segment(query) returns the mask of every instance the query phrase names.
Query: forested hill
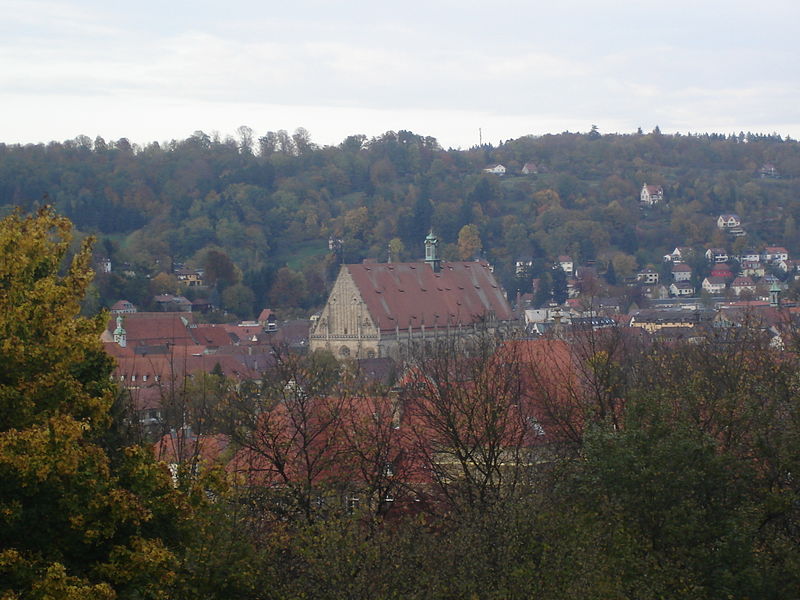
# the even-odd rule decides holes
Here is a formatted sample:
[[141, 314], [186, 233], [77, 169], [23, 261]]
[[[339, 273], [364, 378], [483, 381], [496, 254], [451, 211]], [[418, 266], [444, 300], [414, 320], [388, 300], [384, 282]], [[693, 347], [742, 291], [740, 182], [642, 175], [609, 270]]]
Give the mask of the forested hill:
[[[660, 256], [676, 246], [717, 246], [780, 244], [796, 254], [800, 248], [797, 226], [800, 210], [800, 144], [776, 135], [662, 135], [657, 129], [649, 134], [601, 135], [598, 131], [529, 137], [463, 150], [444, 150], [434, 139], [405, 131], [389, 132], [372, 139], [354, 134], [337, 146], [318, 147], [305, 130], [270, 132], [260, 138], [243, 126], [237, 138], [218, 139], [199, 132], [184, 140], [138, 147], [123, 139], [108, 142], [83, 136], [67, 142], [24, 146], [0, 144], [0, 204], [6, 213], [13, 205], [28, 210], [47, 202], [74, 221], [79, 231], [98, 235], [97, 253], [110, 257], [115, 265], [131, 264], [129, 271], [154, 277], [161, 271], [170, 273], [176, 262], [199, 268], [228, 257], [236, 268], [227, 281], [238, 289], [227, 298], [244, 317], [266, 304], [307, 310], [320, 305], [338, 261], [357, 262], [367, 257], [386, 261], [390, 247], [394, 260], [417, 259], [422, 253], [421, 241], [431, 227], [442, 239], [445, 258], [485, 256], [509, 290], [524, 284], [514, 280], [514, 262], [519, 259], [534, 260], [533, 275], [560, 254], [569, 254], [579, 263], [595, 260], [602, 266], [612, 261], [619, 276], [660, 260]], [[153, 289], [110, 276], [101, 281], [99, 302], [112, 302], [122, 296], [139, 303]], [[728, 212], [739, 214], [748, 236], [730, 240], [715, 229], [716, 216]], [[646, 209], [640, 207], [639, 192], [644, 183], [663, 186], [665, 203]], [[486, 174], [482, 170], [498, 163], [508, 169], [505, 176]], [[767, 177], [761, 171], [768, 164], [775, 168]], [[520, 174], [526, 163], [533, 174]]]

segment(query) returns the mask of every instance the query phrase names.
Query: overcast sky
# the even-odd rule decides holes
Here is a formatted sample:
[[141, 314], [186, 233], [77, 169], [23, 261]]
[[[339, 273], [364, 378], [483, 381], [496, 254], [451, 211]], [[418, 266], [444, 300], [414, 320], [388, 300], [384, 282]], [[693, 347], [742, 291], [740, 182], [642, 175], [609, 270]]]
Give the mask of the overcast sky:
[[336, 144], [352, 133], [375, 134], [402, 129], [436, 137], [444, 147], [468, 147], [478, 142], [478, 129], [489, 143], [530, 134], [587, 131], [593, 123], [603, 132], [650, 130], [658, 124], [663, 132], [774, 132], [800, 139], [800, 74], [798, 33], [800, 6], [798, 0], [761, 1], [713, 0], [584, 0], [479, 2], [470, 0], [347, 1], [143, 0], [128, 3], [93, 0], [0, 0], [0, 142], [34, 142], [71, 139], [80, 134], [144, 143], [186, 138], [196, 130], [233, 134], [239, 125], [249, 125], [259, 136], [269, 130], [306, 128], [318, 144]]

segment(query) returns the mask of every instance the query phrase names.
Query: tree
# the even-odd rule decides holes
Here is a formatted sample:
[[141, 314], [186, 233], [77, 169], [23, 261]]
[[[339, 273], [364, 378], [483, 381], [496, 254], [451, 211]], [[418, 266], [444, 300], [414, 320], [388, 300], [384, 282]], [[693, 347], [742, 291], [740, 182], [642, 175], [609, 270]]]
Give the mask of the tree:
[[231, 311], [244, 320], [253, 316], [253, 307], [255, 303], [255, 294], [250, 288], [240, 282], [225, 289], [222, 295], [222, 300], [224, 308]]
[[560, 305], [565, 303], [568, 297], [567, 282], [566, 274], [561, 267], [557, 265], [552, 270], [552, 296], [555, 303]]
[[459, 256], [461, 260], [471, 260], [481, 250], [482, 246], [480, 234], [476, 225], [469, 224], [462, 227], [458, 236], [458, 246]]
[[85, 240], [61, 275], [72, 237], [71, 222], [45, 207], [34, 216], [22, 217], [18, 211], [0, 222], [0, 359], [4, 366], [0, 373], [0, 579], [0, 594], [5, 598], [114, 598], [115, 594], [149, 598], [165, 592], [175, 575], [176, 559], [161, 537], [176, 536], [177, 492], [172, 488], [168, 474], [157, 467], [140, 448], [105, 447], [110, 433], [110, 413], [115, 389], [109, 377], [113, 365], [98, 341], [107, 316], [78, 317], [80, 303], [91, 279], [91, 240]]

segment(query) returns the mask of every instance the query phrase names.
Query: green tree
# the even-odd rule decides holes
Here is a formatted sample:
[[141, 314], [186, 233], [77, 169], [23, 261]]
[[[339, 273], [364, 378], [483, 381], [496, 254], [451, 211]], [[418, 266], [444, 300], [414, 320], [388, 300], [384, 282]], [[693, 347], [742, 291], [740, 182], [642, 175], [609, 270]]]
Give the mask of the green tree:
[[78, 317], [80, 303], [91, 280], [91, 241], [85, 240], [62, 275], [61, 268], [70, 247], [72, 223], [45, 207], [34, 216], [22, 217], [18, 211], [0, 222], [0, 359], [4, 365], [0, 373], [0, 582], [0, 595], [4, 598], [68, 598], [161, 597], [175, 577], [176, 558], [160, 536], [175, 537], [177, 496], [167, 473], [158, 468], [140, 448], [105, 448], [110, 431], [110, 410], [115, 391], [109, 377], [113, 365], [98, 341], [106, 316]]

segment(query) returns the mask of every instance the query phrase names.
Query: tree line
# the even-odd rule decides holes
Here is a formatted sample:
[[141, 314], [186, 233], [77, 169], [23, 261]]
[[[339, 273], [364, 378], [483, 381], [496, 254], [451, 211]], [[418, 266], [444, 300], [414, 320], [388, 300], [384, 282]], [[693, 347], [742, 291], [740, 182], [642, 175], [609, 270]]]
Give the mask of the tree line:
[[[119, 268], [95, 282], [96, 306], [107, 306], [122, 297], [144, 306], [156, 287], [181, 291], [175, 282], [150, 287], [149, 280], [181, 263], [202, 269], [212, 252], [224, 254], [240, 271], [235, 282], [204, 291], [226, 308], [248, 318], [266, 305], [307, 312], [320, 306], [339, 262], [360, 262], [363, 258], [413, 260], [420, 257], [422, 239], [432, 227], [442, 242], [443, 258], [455, 260], [479, 256], [490, 260], [506, 290], [529, 292], [531, 277], [545, 277], [556, 255], [569, 253], [578, 265], [594, 260], [604, 271], [610, 264], [621, 279], [650, 264], [659, 264], [661, 255], [677, 246], [733, 245], [715, 229], [714, 218], [725, 211], [740, 214], [748, 234], [746, 244], [783, 244], [792, 252], [800, 251], [797, 229], [798, 143], [791, 139], [753, 133], [665, 135], [659, 132], [604, 135], [597, 132], [533, 136], [463, 150], [443, 149], [435, 139], [406, 131], [390, 132], [371, 138], [354, 134], [337, 146], [317, 146], [307, 131], [257, 133], [243, 126], [234, 139], [198, 132], [186, 139], [136, 146], [123, 139], [108, 141], [80, 136], [74, 140], [35, 145], [0, 145], [0, 207], [30, 210], [47, 203], [72, 220], [81, 233], [98, 236], [97, 251]], [[647, 211], [639, 208], [638, 195], [643, 183], [663, 186], [666, 202]], [[504, 177], [482, 173], [484, 167], [499, 162], [509, 169]], [[533, 263], [531, 272], [518, 279], [515, 264], [519, 259]], [[758, 175], [766, 163], [775, 167], [778, 178]], [[520, 175], [523, 164], [533, 164], [532, 175]], [[228, 285], [238, 286], [225, 299], [221, 294]]]

